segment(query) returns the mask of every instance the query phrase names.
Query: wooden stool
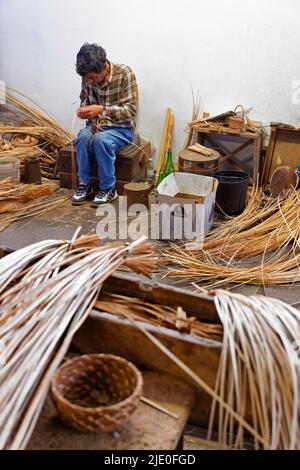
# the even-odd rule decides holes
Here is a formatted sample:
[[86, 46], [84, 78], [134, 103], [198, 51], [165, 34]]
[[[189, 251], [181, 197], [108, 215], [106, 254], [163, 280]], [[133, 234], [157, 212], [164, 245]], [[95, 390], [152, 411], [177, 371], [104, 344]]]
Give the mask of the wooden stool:
[[124, 187], [124, 196], [127, 196], [127, 205], [129, 209], [133, 204], [142, 204], [148, 208], [149, 208], [149, 194], [151, 189], [151, 185], [150, 184], [145, 182], [137, 183], [132, 182], [127, 184]]
[[190, 150], [186, 149], [179, 152], [179, 171], [189, 173], [201, 175], [212, 176], [215, 171], [218, 171], [219, 165], [220, 153], [214, 150], [212, 156], [205, 156]]

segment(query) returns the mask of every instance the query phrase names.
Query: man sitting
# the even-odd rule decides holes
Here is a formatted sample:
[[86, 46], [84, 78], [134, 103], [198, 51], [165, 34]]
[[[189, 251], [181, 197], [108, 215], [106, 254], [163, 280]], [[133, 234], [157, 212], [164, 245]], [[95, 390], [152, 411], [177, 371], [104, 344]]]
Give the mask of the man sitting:
[[82, 77], [81, 106], [76, 113], [79, 118], [87, 120], [86, 127], [79, 132], [76, 146], [79, 184], [72, 198], [72, 203], [76, 205], [83, 204], [93, 191], [91, 183], [92, 179], [92, 162], [95, 157], [98, 167], [99, 191], [90, 203], [95, 207], [113, 201], [118, 197], [116, 190], [115, 165], [116, 153], [119, 148], [132, 143], [138, 104], [138, 92], [136, 78], [131, 68], [125, 65], [114, 64], [107, 59], [105, 50], [96, 44], [85, 43], [77, 54], [76, 69], [78, 74]]

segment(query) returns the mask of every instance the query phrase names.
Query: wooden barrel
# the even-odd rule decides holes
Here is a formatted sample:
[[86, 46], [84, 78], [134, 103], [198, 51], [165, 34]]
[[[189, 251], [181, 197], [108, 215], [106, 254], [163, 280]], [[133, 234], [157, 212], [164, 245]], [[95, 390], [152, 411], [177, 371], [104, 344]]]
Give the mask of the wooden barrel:
[[190, 150], [186, 149], [179, 152], [179, 171], [189, 173], [203, 175], [208, 176], [212, 176], [215, 171], [218, 171], [219, 167], [218, 162], [221, 156], [219, 152], [213, 150], [213, 154], [210, 156], [205, 156]]

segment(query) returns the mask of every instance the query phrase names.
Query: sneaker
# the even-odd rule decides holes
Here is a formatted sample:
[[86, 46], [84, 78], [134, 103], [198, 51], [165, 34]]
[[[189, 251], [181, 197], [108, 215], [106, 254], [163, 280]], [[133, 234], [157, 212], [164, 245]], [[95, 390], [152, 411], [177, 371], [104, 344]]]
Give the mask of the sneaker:
[[72, 197], [71, 201], [73, 205], [79, 205], [83, 204], [86, 200], [93, 192], [93, 190], [91, 184], [86, 185], [84, 184], [79, 184], [79, 185]]
[[113, 201], [118, 198], [118, 195], [116, 191], [112, 189], [108, 189], [110, 190], [100, 190], [91, 202], [92, 207], [96, 207], [100, 205], [109, 203]]

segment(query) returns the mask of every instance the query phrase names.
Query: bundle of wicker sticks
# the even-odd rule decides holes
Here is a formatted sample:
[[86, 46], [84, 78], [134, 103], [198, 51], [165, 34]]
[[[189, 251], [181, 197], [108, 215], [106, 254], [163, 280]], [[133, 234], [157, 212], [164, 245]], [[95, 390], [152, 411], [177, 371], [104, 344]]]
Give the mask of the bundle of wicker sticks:
[[1, 391], [0, 412], [0, 449], [23, 449], [30, 437], [44, 402], [51, 379], [64, 356], [75, 333], [91, 311], [106, 278], [122, 265], [126, 265], [137, 272], [148, 275], [155, 266], [156, 261], [151, 244], [143, 238], [130, 244], [109, 244], [97, 247], [98, 236], [85, 236], [78, 239], [78, 230], [71, 241], [59, 240], [47, 240], [29, 246], [8, 255], [0, 260], [0, 338], [4, 365], [0, 369], [0, 387]]
[[[9, 88], [6, 93], [0, 91], [0, 96], [6, 103], [2, 111], [0, 122], [0, 158], [12, 156], [19, 158], [23, 162], [27, 157], [34, 156], [40, 157], [42, 175], [46, 177], [53, 175], [56, 162], [56, 150], [72, 142], [75, 137], [63, 128], [57, 121], [38, 105], [23, 94]], [[9, 123], [5, 117], [5, 108], [8, 114], [11, 118]]]
[[205, 238], [204, 243], [196, 245], [191, 250], [183, 245], [175, 245], [163, 254], [163, 259], [169, 264], [168, 275], [196, 282], [203, 282], [210, 287], [214, 287], [230, 283], [241, 284], [247, 283], [258, 285], [280, 285], [298, 283], [300, 279], [299, 263], [300, 259], [300, 226], [299, 222], [300, 210], [300, 196], [298, 191], [291, 190], [278, 199], [266, 198], [261, 192], [253, 191], [249, 201], [248, 206], [243, 214], [220, 225]]

